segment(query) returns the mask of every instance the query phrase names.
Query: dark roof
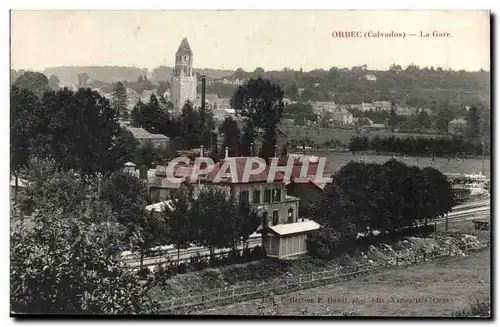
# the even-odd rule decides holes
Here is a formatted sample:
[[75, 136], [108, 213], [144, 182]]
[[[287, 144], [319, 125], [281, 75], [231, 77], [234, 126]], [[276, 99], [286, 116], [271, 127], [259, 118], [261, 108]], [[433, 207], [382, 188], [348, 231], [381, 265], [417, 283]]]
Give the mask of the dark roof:
[[[215, 178], [223, 166], [224, 162], [230, 160], [235, 162], [236, 172], [238, 180], [233, 180], [230, 178], [226, 181], [219, 181], [219, 183], [223, 183], [236, 184], [246, 183], [248, 181], [243, 181], [244, 173], [246, 164], [248, 160], [252, 159], [248, 157], [231, 157], [225, 159], [215, 164], [212, 170], [209, 175], [209, 181], [216, 183]], [[270, 171], [270, 166], [266, 164], [266, 167], [262, 173], [249, 175], [248, 183], [258, 183], [267, 182], [268, 175]], [[272, 179], [274, 182], [283, 181], [284, 177], [284, 174], [278, 171], [277, 171]], [[252, 169], [258, 168], [258, 163], [252, 161]], [[220, 173], [230, 173], [230, 167], [224, 172]]]
[[192, 53], [191, 49], [187, 40], [187, 38], [183, 38], [179, 47], [177, 51], [177, 54], [184, 55], [188, 55], [192, 54]]

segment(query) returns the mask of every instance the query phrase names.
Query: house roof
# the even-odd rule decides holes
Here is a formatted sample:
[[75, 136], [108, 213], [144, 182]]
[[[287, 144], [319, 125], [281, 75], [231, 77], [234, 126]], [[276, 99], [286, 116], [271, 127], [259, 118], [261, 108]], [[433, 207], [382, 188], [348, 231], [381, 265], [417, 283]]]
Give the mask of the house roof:
[[129, 126], [125, 126], [127, 130], [128, 130], [132, 133], [135, 138], [140, 139], [162, 139], [169, 140], [169, 137], [166, 136], [162, 134], [153, 134], [149, 132], [142, 128], [135, 127]]
[[[213, 182], [218, 182], [214, 180], [220, 171], [220, 176], [224, 176], [228, 173], [234, 174], [230, 169], [236, 168], [236, 172], [234, 172], [237, 177], [237, 181], [230, 178], [226, 180], [220, 180], [219, 183], [225, 183], [234, 184], [245, 183], [266, 182], [269, 174], [270, 169], [270, 165], [268, 163], [262, 173], [257, 174], [253, 174], [249, 175], [248, 180], [243, 182], [243, 178], [245, 169], [247, 162], [251, 163], [251, 169], [255, 169], [258, 167], [258, 163], [254, 161], [252, 157], [230, 157], [216, 163], [208, 176], [208, 181]], [[278, 171], [274, 175], [273, 181], [283, 181], [284, 177], [284, 174]], [[234, 164], [229, 162], [228, 166], [224, 167], [224, 163], [228, 161], [234, 161]], [[220, 169], [228, 167], [224, 172]]]
[[164, 210], [164, 208], [168, 208], [170, 211], [174, 211], [175, 209], [175, 207], [172, 200], [168, 200], [164, 201], [152, 204], [145, 207], [145, 208], [147, 211], [151, 211], [153, 210], [157, 212], [160, 212]]
[[[182, 183], [175, 183], [171, 181], [168, 178], [164, 177], [155, 176], [148, 179], [149, 188], [150, 187], [154, 188], [169, 189], [178, 189], [181, 187]], [[183, 179], [184, 183], [185, 179]]]
[[182, 55], [191, 55], [192, 53], [191, 49], [188, 42], [187, 38], [183, 38], [179, 47], [177, 51], [177, 54]]
[[281, 236], [288, 235], [303, 233], [319, 229], [321, 226], [313, 220], [309, 220], [305, 221], [287, 224], [281, 224], [268, 227], [268, 230], [273, 233]]

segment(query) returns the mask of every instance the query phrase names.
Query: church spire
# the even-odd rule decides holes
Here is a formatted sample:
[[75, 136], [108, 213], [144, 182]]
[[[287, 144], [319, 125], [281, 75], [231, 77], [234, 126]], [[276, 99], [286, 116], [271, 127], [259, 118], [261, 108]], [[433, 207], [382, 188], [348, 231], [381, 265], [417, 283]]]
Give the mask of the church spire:
[[191, 49], [188, 42], [187, 38], [183, 38], [177, 52], [178, 55], [191, 55], [192, 53]]

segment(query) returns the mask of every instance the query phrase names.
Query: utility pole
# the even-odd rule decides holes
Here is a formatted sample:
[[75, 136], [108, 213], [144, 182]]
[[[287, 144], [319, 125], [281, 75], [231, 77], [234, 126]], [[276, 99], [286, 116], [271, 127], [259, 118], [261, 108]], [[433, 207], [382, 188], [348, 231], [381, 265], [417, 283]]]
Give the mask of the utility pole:
[[485, 175], [485, 167], [484, 169], [485, 163], [485, 147], [484, 136], [483, 139], [481, 143], [482, 147], [482, 175]]
[[203, 144], [204, 139], [205, 127], [205, 94], [206, 80], [206, 76], [202, 74], [202, 78], [201, 97], [201, 103], [200, 114], [201, 134], [201, 143]]

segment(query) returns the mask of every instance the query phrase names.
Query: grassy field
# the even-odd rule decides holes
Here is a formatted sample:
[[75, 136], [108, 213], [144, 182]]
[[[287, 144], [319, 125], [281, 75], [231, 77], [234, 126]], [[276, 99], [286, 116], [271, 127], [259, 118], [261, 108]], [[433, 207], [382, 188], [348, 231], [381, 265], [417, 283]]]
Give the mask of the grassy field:
[[[434, 162], [430, 157], [419, 158], [415, 157], [409, 157], [405, 159], [399, 156], [398, 160], [408, 165], [415, 165], [421, 167], [432, 167], [439, 170], [444, 173], [459, 173], [463, 174], [468, 173], [478, 172], [482, 170], [482, 159], [469, 159], [449, 160], [446, 158], [435, 158]], [[327, 156], [327, 166], [324, 170], [333, 173], [337, 171], [343, 166], [351, 161], [361, 161], [365, 157], [368, 164], [370, 162], [383, 163], [393, 158], [392, 156], [384, 155], [366, 155], [360, 154], [352, 155], [352, 153], [343, 153], [339, 152], [331, 153], [321, 152], [316, 155]], [[484, 161], [485, 175], [490, 179], [490, 159], [485, 159]]]
[[273, 313], [279, 315], [344, 315], [349, 312], [362, 316], [450, 316], [457, 310], [468, 308], [472, 299], [484, 299], [490, 297], [490, 251], [485, 251], [452, 261], [429, 263], [422, 265], [402, 268], [383, 274], [359, 277], [350, 281], [337, 284], [332, 284], [311, 289], [277, 296], [273, 299], [261, 299], [215, 308], [200, 313], [204, 314], [231, 315], [256, 315]]
[[[350, 130], [344, 129], [322, 128], [318, 127], [311, 127], [291, 125], [281, 125], [280, 128], [287, 136], [289, 141], [298, 140], [309, 139], [317, 144], [322, 144], [333, 139], [333, 140], [340, 141], [342, 144], [347, 145], [352, 137], [357, 135], [354, 129]], [[427, 134], [405, 133], [379, 132], [371, 132], [367, 134], [363, 134], [371, 138], [377, 135], [381, 137], [386, 137], [393, 136], [401, 138], [411, 137], [414, 138], [448, 138], [451, 136], [445, 135]]]

